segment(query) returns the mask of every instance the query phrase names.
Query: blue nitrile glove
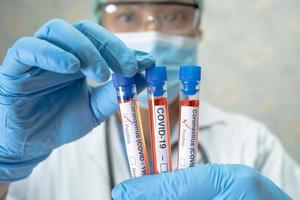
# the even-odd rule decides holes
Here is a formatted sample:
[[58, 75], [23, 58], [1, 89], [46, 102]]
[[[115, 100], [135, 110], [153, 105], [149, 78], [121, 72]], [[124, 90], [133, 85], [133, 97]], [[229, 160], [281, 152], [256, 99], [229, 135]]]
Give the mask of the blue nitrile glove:
[[186, 200], [206, 200], [217, 199], [236, 200], [240, 199], [247, 200], [290, 200], [291, 198], [271, 181], [254, 170], [248, 167], [241, 165], [222, 165], [212, 164], [210, 165], [205, 165], [178, 171], [177, 172], [141, 177], [123, 182], [115, 187], [112, 192], [112, 196], [114, 200]]
[[145, 53], [129, 50], [117, 37], [98, 25], [91, 22], [83, 21], [72, 25], [64, 21], [56, 19], [47, 23], [38, 30], [34, 37], [26, 37], [19, 40], [9, 50], [0, 68], [0, 182], [10, 182], [27, 177], [35, 166], [49, 155], [52, 150], [64, 144], [80, 138], [89, 132], [117, 110], [117, 99], [115, 90], [111, 82], [93, 88], [87, 85], [86, 77], [102, 83], [108, 80], [110, 75], [109, 68], [116, 72], [125, 76], [131, 76], [144, 69], [154, 65], [152, 57]]

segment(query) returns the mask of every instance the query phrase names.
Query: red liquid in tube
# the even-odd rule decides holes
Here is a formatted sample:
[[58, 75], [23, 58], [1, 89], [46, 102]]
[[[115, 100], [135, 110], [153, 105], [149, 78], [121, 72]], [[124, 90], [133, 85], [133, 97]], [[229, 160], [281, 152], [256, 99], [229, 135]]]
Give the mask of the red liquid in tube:
[[145, 142], [140, 112], [139, 105], [137, 99], [137, 95], [135, 81], [134, 77], [130, 78], [123, 77], [117, 74], [113, 74], [114, 85], [116, 89], [118, 97], [120, 114], [121, 115], [122, 125], [125, 143], [127, 155], [131, 176], [133, 178], [150, 174], [150, 171]]
[[172, 171], [171, 151], [170, 138], [169, 115], [167, 96], [167, 89], [166, 84], [167, 76], [166, 67], [154, 67], [146, 70], [147, 83], [148, 101], [150, 127], [151, 145], [154, 174], [168, 172]]
[[169, 118], [168, 103], [166, 97], [151, 99], [148, 101], [149, 109], [150, 122], [151, 140], [151, 145], [153, 161], [154, 174], [172, 171], [171, 151], [170, 144], [170, 135]]
[[178, 170], [196, 166], [197, 162], [198, 141], [199, 123], [199, 106], [200, 102], [199, 97], [200, 89], [199, 91], [199, 86], [201, 78], [201, 67], [197, 66], [181, 66], [180, 69], [180, 79], [181, 83], [179, 108], [180, 110], [178, 123], [179, 123], [178, 148], [178, 161], [177, 166]]

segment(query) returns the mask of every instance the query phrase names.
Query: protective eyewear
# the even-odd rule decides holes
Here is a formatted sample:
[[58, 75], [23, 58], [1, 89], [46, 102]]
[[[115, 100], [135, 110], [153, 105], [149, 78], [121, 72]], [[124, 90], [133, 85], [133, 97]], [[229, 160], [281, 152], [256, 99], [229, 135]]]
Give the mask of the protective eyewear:
[[197, 4], [187, 3], [183, 2], [157, 1], [124, 1], [120, 2], [115, 2], [100, 4], [97, 10], [101, 12], [101, 17], [98, 22], [113, 32], [135, 32], [151, 30], [155, 30], [159, 31], [163, 33], [176, 34], [188, 34], [193, 32], [198, 29], [200, 22], [200, 12]]

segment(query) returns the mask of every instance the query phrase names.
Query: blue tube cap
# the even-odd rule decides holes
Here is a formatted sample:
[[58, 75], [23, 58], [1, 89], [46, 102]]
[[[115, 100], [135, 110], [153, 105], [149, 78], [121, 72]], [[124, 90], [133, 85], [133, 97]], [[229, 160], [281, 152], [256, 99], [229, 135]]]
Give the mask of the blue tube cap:
[[201, 66], [196, 66], [192, 65], [188, 66], [189, 65], [183, 65], [185, 66], [180, 66], [180, 80], [185, 81], [193, 80], [196, 81], [200, 81], [201, 79]]
[[167, 72], [166, 67], [162, 66], [155, 66], [157, 67], [148, 68], [146, 71], [146, 73], [147, 85], [150, 86], [154, 96], [158, 97], [159, 96], [163, 96], [166, 91], [165, 89], [164, 91], [164, 86], [166, 82], [167, 78]]
[[199, 66], [181, 66], [180, 69], [180, 78], [183, 89], [182, 87], [181, 91], [182, 91], [184, 95], [194, 95], [199, 91], [197, 87], [201, 78], [201, 67]]
[[152, 67], [147, 69], [146, 71], [146, 75], [147, 81], [166, 81], [167, 79], [167, 72], [166, 67], [162, 66], [155, 66], [157, 67]]
[[135, 77], [125, 77], [121, 75], [114, 73], [112, 74], [112, 78], [114, 85], [114, 87], [124, 87], [129, 86], [135, 84]]

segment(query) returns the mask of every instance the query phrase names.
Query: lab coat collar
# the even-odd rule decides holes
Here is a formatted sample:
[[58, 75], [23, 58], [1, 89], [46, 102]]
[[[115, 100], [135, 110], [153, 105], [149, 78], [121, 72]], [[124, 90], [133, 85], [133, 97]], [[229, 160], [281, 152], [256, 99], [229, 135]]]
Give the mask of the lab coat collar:
[[200, 116], [199, 114], [200, 120], [199, 118], [200, 125], [200, 129], [210, 127], [217, 124], [221, 123], [225, 123], [227, 116], [226, 112], [223, 111], [210, 104], [205, 101], [201, 101], [200, 106]]

